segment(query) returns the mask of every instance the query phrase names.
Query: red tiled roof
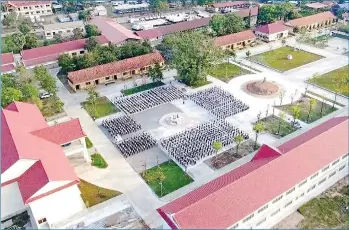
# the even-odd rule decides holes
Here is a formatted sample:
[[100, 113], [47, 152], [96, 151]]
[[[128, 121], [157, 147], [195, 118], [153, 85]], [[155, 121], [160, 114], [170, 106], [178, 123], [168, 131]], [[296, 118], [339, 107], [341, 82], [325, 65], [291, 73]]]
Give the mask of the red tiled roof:
[[9, 1], [8, 4], [14, 6], [14, 7], [31, 6], [45, 4], [45, 5], [47, 4], [51, 4], [51, 1]]
[[[42, 64], [47, 62], [56, 61], [60, 54], [64, 53], [65, 52], [70, 52], [76, 50], [84, 49], [84, 47], [87, 41], [87, 39], [80, 39], [76, 40], [60, 43], [47, 46], [40, 47], [22, 51], [21, 53], [23, 61], [23, 63], [27, 66]], [[97, 38], [100, 43], [104, 44], [108, 43], [108, 40], [103, 36], [98, 36]]]
[[61, 145], [69, 142], [86, 136], [81, 127], [79, 119], [74, 119], [68, 121], [57, 124], [58, 125], [51, 126], [32, 132], [32, 134], [52, 142], [53, 143]]
[[268, 34], [273, 34], [289, 30], [289, 27], [285, 26], [283, 21], [279, 21], [265, 25], [262, 26], [255, 29], [255, 31], [257, 31], [261, 33]]
[[250, 3], [247, 1], [232, 1], [234, 2], [230, 2], [214, 3], [213, 2], [212, 7], [216, 8], [220, 8], [229, 7], [241, 5], [248, 4]]
[[249, 16], [250, 10], [251, 12], [251, 16], [257, 16], [258, 14], [259, 7], [258, 9], [258, 7], [254, 7], [250, 9], [249, 8], [241, 10], [234, 12], [233, 12], [234, 14], [243, 18], [245, 18]]
[[68, 78], [73, 84], [77, 84], [109, 76], [144, 67], [156, 63], [164, 62], [164, 60], [160, 53], [157, 50], [156, 52], [147, 54], [110, 63], [93, 67], [72, 72], [68, 73]]
[[97, 26], [101, 32], [103, 36], [104, 36], [111, 42], [115, 44], [123, 43], [129, 39], [138, 40], [142, 39], [141, 38], [137, 36], [130, 30], [129, 30], [118, 23], [117, 22], [116, 20], [105, 17], [99, 16], [97, 16], [90, 20], [89, 23]]
[[197, 19], [189, 21], [177, 23], [171, 25], [158, 27], [153, 29], [140, 31], [137, 31], [136, 34], [144, 39], [151, 39], [160, 37], [166, 35], [179, 32], [191, 30], [203, 27], [208, 26], [211, 18], [200, 18], [202, 19]]
[[307, 7], [315, 9], [319, 9], [328, 7], [328, 5], [318, 2], [314, 2], [316, 3], [312, 3], [306, 4]]
[[327, 11], [328, 12], [317, 13], [319, 14], [312, 15], [305, 17], [300, 18], [288, 21], [287, 24], [289, 24], [294, 27], [301, 26], [305, 26], [310, 25], [314, 23], [319, 23], [324, 22], [328, 20], [332, 20], [336, 18], [331, 12]]
[[[338, 117], [330, 120], [306, 132], [304, 136], [300, 136], [296, 137], [297, 141], [291, 140], [297, 143], [294, 148], [289, 148], [289, 151], [284, 154], [240, 177], [216, 191], [211, 192], [205, 185], [184, 196], [179, 198], [160, 208], [162, 210], [171, 217], [179, 228], [202, 228], [221, 229], [229, 227], [265, 205], [266, 204], [327, 165], [348, 153], [348, 117]], [[194, 202], [188, 201], [192, 197], [197, 197], [201, 197]], [[216, 181], [222, 180], [230, 172], [216, 179]], [[257, 160], [249, 163], [261, 161]], [[203, 193], [207, 195], [202, 196]]]
[[259, 149], [258, 151], [252, 159], [251, 161], [254, 161], [267, 158], [273, 157], [277, 157], [281, 155], [281, 152], [279, 150], [265, 144], [263, 144]]
[[[5, 172], [20, 159], [28, 159], [37, 161], [34, 165], [21, 175], [18, 179], [21, 193], [24, 200], [30, 195], [42, 188], [47, 180], [52, 181], [76, 181], [78, 179], [73, 169], [59, 144], [56, 144], [44, 138], [33, 135], [33, 132], [47, 128], [48, 126], [40, 111], [35, 105], [21, 102], [14, 102], [2, 109], [1, 130], [1, 140], [3, 144], [1, 146], [1, 173]], [[60, 129], [68, 136], [72, 135], [65, 130]]]
[[15, 62], [14, 56], [13, 53], [4, 53], [6, 54], [1, 54], [1, 65], [11, 64]]
[[223, 46], [233, 44], [244, 41], [257, 38], [256, 37], [255, 34], [250, 30], [246, 30], [241, 32], [218, 37], [214, 40], [214, 44], [217, 46]]
[[1, 73], [5, 73], [10, 72], [15, 70], [16, 68], [13, 64], [9, 64], [7, 65], [2, 65], [1, 68]]

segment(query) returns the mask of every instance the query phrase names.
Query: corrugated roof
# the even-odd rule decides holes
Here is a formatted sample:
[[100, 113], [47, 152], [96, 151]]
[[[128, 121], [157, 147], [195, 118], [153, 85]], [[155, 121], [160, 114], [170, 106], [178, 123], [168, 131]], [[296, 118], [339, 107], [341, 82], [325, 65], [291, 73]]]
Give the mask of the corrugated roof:
[[225, 2], [217, 3], [213, 3], [211, 6], [215, 8], [220, 8], [229, 7], [241, 5], [248, 4], [250, 3], [247, 1], [233, 1], [231, 2]]
[[319, 9], [328, 7], [328, 5], [318, 2], [314, 2], [316, 3], [312, 3], [306, 4], [307, 7], [315, 9]]
[[100, 65], [93, 67], [72, 72], [68, 73], [68, 78], [73, 84], [77, 84], [98, 79], [103, 77], [110, 76], [136, 69], [151, 65], [151, 64], [163, 62], [164, 60], [160, 53], [157, 50], [156, 52], [135, 57], [113, 62], [108, 64]]
[[327, 11], [328, 12], [317, 13], [319, 14], [312, 15], [305, 17], [300, 18], [288, 21], [287, 24], [288, 24], [294, 27], [300, 26], [304, 26], [311, 25], [311, 24], [324, 22], [330, 20], [332, 20], [336, 18], [331, 12]]
[[[249, 215], [305, 179], [332, 162], [347, 154], [349, 150], [348, 143], [348, 117], [338, 117], [330, 120], [306, 132], [306, 134], [297, 137], [293, 140], [295, 147], [291, 148], [284, 154], [230, 183], [220, 189], [209, 194], [209, 190], [201, 191], [202, 187], [184, 196], [179, 198], [160, 208], [172, 218], [179, 228], [205, 228], [220, 229], [227, 228]], [[180, 200], [185, 200], [189, 197], [196, 197], [195, 193], [208, 193], [204, 197], [194, 202], [188, 202], [178, 209], [175, 204]], [[217, 179], [226, 177], [226, 174]]]
[[265, 25], [262, 26], [255, 29], [255, 31], [257, 31], [261, 33], [268, 34], [272, 34], [281, 32], [286, 31], [290, 29], [290, 27], [285, 26], [283, 21], [279, 21]]
[[256, 38], [255, 34], [250, 30], [246, 30], [241, 32], [218, 37], [214, 40], [214, 44], [217, 46], [223, 46], [232, 44]]
[[245, 18], [249, 16], [249, 15], [251, 11], [251, 16], [257, 16], [258, 14], [258, 12], [259, 8], [257, 7], [252, 7], [251, 9], [247, 8], [247, 9], [240, 10], [232, 13], [234, 13], [234, 14], [243, 18]]
[[84, 27], [84, 25], [83, 21], [70, 21], [72, 22], [67, 22], [51, 24], [44, 25], [44, 30], [46, 31], [53, 30], [64, 29], [75, 28], [79, 28]]

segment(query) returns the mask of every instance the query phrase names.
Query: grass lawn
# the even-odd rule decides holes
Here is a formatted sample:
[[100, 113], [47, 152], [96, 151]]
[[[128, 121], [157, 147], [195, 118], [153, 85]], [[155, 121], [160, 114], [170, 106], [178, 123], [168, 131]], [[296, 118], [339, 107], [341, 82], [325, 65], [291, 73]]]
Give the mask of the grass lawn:
[[147, 90], [160, 86], [165, 85], [163, 82], [159, 81], [158, 82], [154, 82], [146, 84], [132, 88], [124, 90], [122, 90], [122, 93], [125, 95], [129, 95], [133, 94]]
[[318, 198], [313, 199], [299, 208], [299, 212], [306, 218], [300, 223], [300, 227], [306, 229], [348, 229], [348, 210], [346, 210], [348, 203], [348, 187], [344, 186], [342, 190], [334, 196], [326, 196]]
[[[271, 115], [261, 120], [263, 122], [264, 126], [264, 131], [270, 133], [279, 138], [283, 137], [297, 130], [297, 128], [296, 128], [289, 123], [276, 116]], [[280, 133], [276, 133], [278, 132], [279, 125], [279, 121], [280, 123]]]
[[[293, 47], [286, 46], [277, 49], [265, 52], [254, 56], [250, 56], [251, 60], [261, 63], [265, 65], [283, 72], [303, 65], [316, 61], [322, 58], [321, 56], [312, 53], [306, 52], [301, 50], [295, 51]], [[288, 55], [291, 54], [293, 58], [292, 60], [287, 60], [287, 55]]]
[[97, 99], [96, 106], [96, 112], [94, 108], [94, 107], [91, 103], [86, 101], [82, 103], [83, 108], [85, 109], [92, 118], [95, 117], [96, 119], [102, 117], [115, 113], [120, 111], [110, 102], [108, 98], [104, 97], [101, 97]]
[[51, 117], [59, 114], [63, 112], [63, 109], [61, 109], [55, 106], [55, 100], [61, 100], [59, 99], [54, 97], [50, 97], [42, 100], [43, 105], [43, 109], [42, 107], [41, 111], [45, 118], [46, 117]]
[[249, 71], [236, 65], [229, 63], [220, 63], [222, 64], [215, 65], [215, 67], [208, 73], [211, 75], [223, 81], [228, 83], [229, 81], [235, 77], [251, 73]]
[[87, 182], [81, 179], [80, 178], [80, 182], [78, 186], [80, 190], [82, 199], [87, 207], [90, 207], [103, 202], [107, 200], [122, 194], [121, 192], [113, 190], [102, 188]]
[[[349, 67], [347, 66], [346, 66], [341, 68], [334, 70], [330, 72], [314, 78], [310, 79], [310, 82], [330, 90], [337, 92], [346, 96], [348, 96], [349, 95], [348, 91], [348, 87], [349, 87], [347, 79], [348, 79]], [[343, 78], [343, 82], [346, 82], [346, 84], [342, 84], [338, 87], [335, 83], [336, 76], [338, 76], [341, 78]]]
[[[309, 105], [310, 97], [304, 95], [301, 99], [296, 102], [293, 103], [293, 105], [284, 105], [280, 107], [276, 107], [287, 113], [292, 116], [291, 108], [297, 103], [300, 108], [300, 115], [298, 119], [302, 121], [307, 122], [307, 118], [309, 109]], [[333, 112], [337, 110], [336, 108], [332, 108], [332, 105], [329, 105], [325, 103], [319, 102], [321, 101], [316, 100], [315, 106], [314, 104], [310, 115], [309, 122], [307, 123], [311, 123], [319, 119], [324, 116]], [[322, 116], [321, 113], [321, 107], [323, 107], [322, 110]]]
[[166, 195], [186, 185], [191, 183], [193, 181], [191, 177], [186, 174], [175, 162], [171, 161], [167, 161], [159, 165], [159, 166], [162, 170], [163, 174], [165, 178], [162, 183], [163, 185], [163, 194], [161, 194], [161, 187], [158, 180], [156, 178], [147, 181], [146, 177], [147, 178], [153, 178], [157, 175], [158, 166], [156, 166], [145, 171], [141, 173], [141, 176], [145, 179], [147, 183], [158, 196], [161, 197]]
[[92, 159], [91, 165], [96, 167], [99, 168], [107, 168], [108, 166], [107, 162], [105, 160], [99, 153], [95, 153], [91, 155], [91, 161]]

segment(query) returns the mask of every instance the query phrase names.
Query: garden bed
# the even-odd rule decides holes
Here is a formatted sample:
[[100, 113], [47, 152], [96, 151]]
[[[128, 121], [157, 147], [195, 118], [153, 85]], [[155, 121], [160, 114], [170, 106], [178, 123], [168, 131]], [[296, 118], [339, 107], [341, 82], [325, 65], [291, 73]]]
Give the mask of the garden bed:
[[209, 73], [211, 75], [227, 83], [232, 79], [235, 77], [243, 75], [250, 74], [251, 72], [243, 68], [233, 64], [229, 63], [220, 63], [222, 64], [215, 65]]
[[[274, 115], [272, 115], [265, 118], [261, 119], [261, 121], [264, 125], [264, 131], [262, 132], [267, 132], [273, 135], [274, 137], [279, 138], [283, 137], [292, 133], [297, 130], [297, 128], [291, 125], [291, 124], [284, 120]], [[278, 134], [279, 124], [280, 122], [280, 131]]]
[[142, 85], [132, 88], [124, 90], [122, 90], [122, 93], [125, 95], [130, 95], [147, 90], [151, 90], [150, 89], [164, 85], [166, 85], [163, 82], [159, 81], [155, 82], [154, 82]]
[[[193, 179], [182, 170], [175, 162], [171, 161], [167, 161], [159, 165], [144, 171], [140, 174], [143, 178], [155, 193], [160, 197], [162, 197], [172, 192], [193, 182]], [[160, 180], [158, 180], [158, 175], [163, 174], [162, 189], [160, 184]]]
[[[282, 72], [290, 70], [298, 67], [318, 60], [323, 58], [323, 57], [315, 54], [300, 50], [299, 49], [295, 50], [295, 48], [289, 46], [285, 46], [274, 50], [269, 51], [250, 57], [250, 60], [272, 68]], [[293, 56], [292, 60], [288, 60], [287, 57], [289, 54]]]
[[91, 165], [96, 167], [99, 168], [107, 168], [108, 166], [107, 162], [105, 160], [99, 153], [95, 153], [91, 155], [91, 161], [92, 159]]
[[90, 102], [86, 101], [82, 103], [83, 108], [86, 110], [91, 117], [96, 119], [102, 117], [115, 113], [120, 111], [111, 103], [107, 97], [101, 97], [97, 99], [96, 104], [96, 108], [94, 108], [94, 107]]

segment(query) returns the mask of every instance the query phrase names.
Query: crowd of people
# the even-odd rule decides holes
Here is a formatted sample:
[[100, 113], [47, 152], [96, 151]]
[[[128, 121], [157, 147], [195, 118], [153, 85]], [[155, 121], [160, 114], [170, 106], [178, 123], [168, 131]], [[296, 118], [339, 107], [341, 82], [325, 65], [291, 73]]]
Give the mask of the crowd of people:
[[115, 140], [118, 135], [122, 136], [125, 135], [141, 130], [141, 125], [140, 125], [129, 116], [125, 115], [127, 116], [124, 116], [108, 118], [102, 121], [102, 126], [107, 129]]
[[244, 111], [250, 108], [249, 106], [240, 100], [236, 98], [228, 92], [216, 86], [212, 87], [189, 95], [189, 98], [198, 105], [204, 108], [220, 119], [224, 119], [228, 117]]
[[180, 98], [184, 97], [183, 93], [172, 85], [165, 85], [163, 86], [157, 87], [150, 90], [129, 96], [125, 96], [117, 97], [112, 100], [113, 104], [125, 112], [129, 114], [133, 114], [139, 112], [158, 106], [162, 104], [167, 103]]
[[124, 157], [126, 158], [141, 152], [147, 150], [156, 146], [156, 142], [150, 134], [146, 132], [142, 132], [126, 139], [121, 142], [116, 144], [118, 148]]
[[203, 123], [197, 126], [183, 131], [179, 133], [169, 137], [165, 138], [160, 141], [160, 147], [165, 151], [180, 164], [186, 167], [195, 164], [202, 159], [215, 153], [215, 151], [213, 148], [213, 143], [217, 141], [221, 142], [223, 146], [226, 146], [233, 143], [235, 136], [242, 136], [245, 140], [249, 138], [248, 134], [243, 131], [238, 129], [227, 122], [223, 120], [215, 120]]

